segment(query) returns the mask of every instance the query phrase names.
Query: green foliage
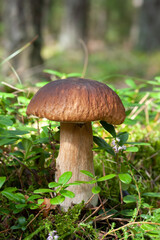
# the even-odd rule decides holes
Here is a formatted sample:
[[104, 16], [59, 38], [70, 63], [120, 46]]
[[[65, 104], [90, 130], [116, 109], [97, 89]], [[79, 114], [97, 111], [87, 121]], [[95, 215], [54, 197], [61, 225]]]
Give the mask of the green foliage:
[[2, 187], [6, 179], [6, 177], [0, 177], [0, 189]]
[[[59, 126], [53, 122], [51, 123], [47, 120], [38, 120], [35, 118], [28, 118], [26, 115], [26, 108], [32, 94], [28, 96], [27, 92], [0, 93], [0, 223], [0, 238], [5, 239], [16, 239], [17, 236], [22, 236], [24, 240], [35, 239], [46, 239], [49, 233], [56, 230], [60, 239], [96, 239], [115, 236], [120, 239], [159, 239], [160, 232], [159, 189], [159, 175], [160, 165], [159, 160], [160, 156], [159, 151], [160, 146], [159, 121], [159, 104], [160, 78], [156, 77], [153, 81], [145, 81], [138, 87], [133, 79], [127, 78], [126, 83], [128, 87], [116, 91], [121, 97], [126, 108], [126, 119], [122, 127], [115, 127], [103, 121], [93, 124], [94, 138], [93, 136], [94, 143], [95, 177], [91, 172], [84, 170], [80, 171], [92, 179], [87, 182], [85, 181], [69, 182], [72, 176], [72, 172], [67, 172], [61, 175], [57, 183], [55, 180], [55, 167], [54, 159], [57, 157], [59, 148]], [[78, 185], [82, 183], [85, 184], [93, 184], [92, 191], [93, 194], [99, 194], [100, 203], [96, 209], [89, 208], [83, 203], [76, 205], [64, 213], [58, 206], [67, 198], [74, 198], [75, 194], [67, 189], [71, 185]], [[69, 77], [74, 75], [59, 75], [59, 72], [51, 71], [50, 74], [62, 77]], [[49, 203], [47, 208], [45, 204], [45, 198]], [[121, 225], [121, 219], [126, 221]], [[147, 91], [149, 85], [150, 87], [150, 92]], [[40, 87], [45, 83], [40, 83]]]
[[98, 235], [96, 230], [93, 228], [92, 223], [93, 222], [84, 223], [83, 221], [81, 222], [79, 221], [81, 212], [84, 206], [84, 203], [83, 203], [75, 205], [72, 209], [67, 210], [69, 211], [67, 212], [62, 212], [61, 214], [57, 214], [55, 217], [55, 227], [56, 227], [59, 238], [60, 239], [72, 239], [75, 237], [79, 239], [98, 239]]
[[96, 144], [100, 147], [105, 150], [110, 154], [113, 156], [115, 156], [115, 152], [114, 151], [110, 145], [104, 141], [105, 140], [101, 138], [96, 136], [93, 136], [93, 139]]
[[54, 70], [46, 69], [45, 68], [44, 72], [57, 77], [61, 79], [65, 78], [76, 77], [81, 77], [81, 74], [79, 73], [70, 73], [68, 74], [59, 72]]

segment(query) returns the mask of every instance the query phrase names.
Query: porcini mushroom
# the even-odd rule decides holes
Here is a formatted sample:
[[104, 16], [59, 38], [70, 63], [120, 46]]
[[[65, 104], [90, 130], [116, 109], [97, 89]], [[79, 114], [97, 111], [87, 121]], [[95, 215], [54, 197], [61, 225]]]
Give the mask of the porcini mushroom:
[[[72, 171], [72, 176], [71, 181], [90, 181], [89, 177], [81, 173], [80, 170], [87, 170], [94, 174], [93, 155], [92, 151], [93, 143], [93, 139], [91, 121], [100, 120], [106, 121], [107, 123], [117, 125], [122, 123], [125, 118], [125, 109], [118, 95], [110, 88], [106, 85], [97, 81], [80, 78], [70, 78], [53, 81], [49, 83], [40, 89], [32, 99], [27, 108], [27, 115], [34, 115], [42, 118], [44, 117], [51, 120], [60, 122], [60, 145], [59, 154], [56, 163], [56, 179], [58, 179], [60, 175], [67, 171]], [[75, 193], [75, 199], [66, 199], [62, 205], [66, 209], [70, 206], [72, 202], [76, 204], [81, 202], [82, 200], [87, 201], [92, 195], [91, 188], [94, 186], [87, 184], [82, 184], [79, 186], [70, 186], [69, 189]], [[97, 198], [96, 196], [91, 201], [92, 205], [96, 206], [97, 202]]]

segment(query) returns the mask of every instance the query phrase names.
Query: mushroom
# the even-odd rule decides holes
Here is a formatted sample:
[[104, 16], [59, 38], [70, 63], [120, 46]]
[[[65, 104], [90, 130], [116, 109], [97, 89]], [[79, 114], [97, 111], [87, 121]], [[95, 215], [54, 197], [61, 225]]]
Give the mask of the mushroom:
[[[93, 155], [92, 149], [93, 145], [93, 138], [91, 121], [102, 120], [108, 122], [106, 123], [117, 125], [122, 123], [125, 118], [125, 110], [119, 97], [113, 90], [103, 83], [97, 81], [80, 78], [68, 78], [51, 82], [41, 88], [32, 99], [27, 108], [27, 115], [34, 115], [42, 118], [44, 117], [51, 120], [60, 122], [60, 145], [59, 154], [56, 163], [56, 181], [60, 176], [60, 175], [67, 171], [72, 171], [72, 177], [70, 181], [87, 181], [91, 180], [89, 176], [82, 174], [79, 170], [86, 170], [94, 174]], [[87, 184], [82, 184], [78, 186], [77, 185], [69, 186], [69, 190], [75, 192], [75, 197], [72, 199], [66, 198], [62, 205], [64, 209], [68, 209], [71, 203], [77, 204], [84, 200], [86, 203], [92, 195], [92, 190], [93, 185]], [[98, 200], [97, 196], [94, 196], [91, 201], [91, 205], [96, 206]]]

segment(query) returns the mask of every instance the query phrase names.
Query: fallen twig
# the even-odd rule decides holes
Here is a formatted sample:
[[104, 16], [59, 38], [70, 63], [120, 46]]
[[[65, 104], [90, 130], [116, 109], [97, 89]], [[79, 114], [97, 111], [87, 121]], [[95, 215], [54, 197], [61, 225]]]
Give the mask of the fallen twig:
[[106, 237], [108, 235], [115, 233], [115, 232], [127, 227], [132, 225], [136, 225], [147, 224], [160, 226], [160, 223], [146, 222], [140, 221], [142, 222], [132, 222], [125, 224], [125, 225], [118, 228], [112, 230], [106, 233], [100, 240], [103, 240], [105, 236]]

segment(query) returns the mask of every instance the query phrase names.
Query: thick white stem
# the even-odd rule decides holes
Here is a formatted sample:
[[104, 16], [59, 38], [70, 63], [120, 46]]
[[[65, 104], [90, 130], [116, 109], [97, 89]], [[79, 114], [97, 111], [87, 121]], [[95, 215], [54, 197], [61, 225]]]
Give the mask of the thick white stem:
[[[87, 181], [91, 180], [91, 178], [81, 173], [80, 170], [87, 170], [94, 174], [93, 155], [92, 150], [93, 142], [92, 129], [90, 121], [89, 123], [82, 123], [84, 124], [76, 123], [61, 123], [60, 128], [60, 148], [58, 157], [56, 161], [56, 166], [57, 170], [56, 175], [56, 179], [58, 179], [60, 175], [67, 171], [72, 171], [72, 177], [70, 182], [79, 181]], [[83, 199], [86, 203], [92, 195], [91, 188], [92, 190], [93, 185], [89, 184], [82, 184], [79, 186], [75, 185], [68, 188], [68, 190], [75, 192], [75, 198], [71, 199], [67, 197], [63, 203], [62, 202], [62, 206], [66, 211], [71, 204], [72, 203], [76, 203], [74, 204], [80, 203]], [[94, 196], [91, 202], [92, 205], [96, 206], [97, 202], [97, 196]]]

